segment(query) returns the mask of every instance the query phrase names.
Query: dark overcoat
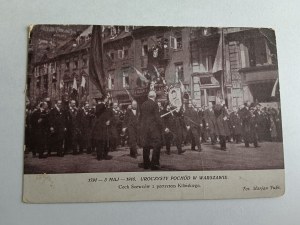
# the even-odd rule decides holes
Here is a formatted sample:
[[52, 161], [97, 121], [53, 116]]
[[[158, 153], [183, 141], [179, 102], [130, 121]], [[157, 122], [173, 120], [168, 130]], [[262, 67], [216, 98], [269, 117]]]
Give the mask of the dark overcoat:
[[139, 115], [139, 111], [137, 110], [135, 115], [131, 109], [128, 109], [125, 114], [123, 125], [124, 128], [127, 128], [128, 136], [128, 142], [129, 146], [131, 146], [137, 144], [139, 139], [138, 136], [140, 135], [138, 134], [139, 128], [139, 121], [138, 123]]
[[216, 118], [216, 135], [223, 136], [228, 136], [230, 135], [230, 131], [228, 125], [228, 116], [226, 111], [224, 107], [218, 104], [214, 106], [214, 111]]
[[238, 113], [232, 112], [229, 117], [230, 123], [231, 129], [232, 127], [233, 135], [241, 135], [242, 133], [242, 122], [240, 117]]
[[162, 134], [163, 126], [162, 121], [160, 117], [159, 110], [158, 106], [156, 102], [150, 99], [149, 99], [143, 103], [141, 107], [140, 122], [141, 143], [143, 147], [160, 147], [162, 143]]
[[[109, 109], [105, 109], [104, 112], [95, 119], [95, 122], [92, 129], [92, 138], [97, 141], [113, 141], [115, 136], [115, 123], [113, 115], [111, 110]], [[109, 125], [106, 124], [107, 121], [110, 121]]]
[[46, 144], [47, 138], [49, 121], [48, 118], [48, 113], [39, 109], [36, 109], [32, 114], [31, 119], [32, 135], [31, 137], [34, 144], [34, 147], [38, 149], [39, 148], [44, 148]]
[[93, 116], [89, 111], [84, 109], [80, 109], [79, 111], [78, 109], [77, 119], [78, 123], [78, 127], [80, 131], [80, 136], [82, 141], [87, 144], [90, 144], [91, 135], [92, 127], [92, 122]]
[[65, 134], [65, 130], [67, 126], [66, 123], [66, 115], [64, 111], [60, 110], [59, 110], [55, 107], [50, 111], [49, 116], [49, 127], [52, 128], [50, 127], [54, 128], [54, 130], [51, 134], [50, 132], [51, 141], [60, 141], [64, 139]]
[[205, 127], [209, 130], [210, 134], [215, 134], [216, 132], [216, 117], [214, 111], [215, 110], [211, 110], [207, 109], [204, 112], [204, 119], [207, 127]]

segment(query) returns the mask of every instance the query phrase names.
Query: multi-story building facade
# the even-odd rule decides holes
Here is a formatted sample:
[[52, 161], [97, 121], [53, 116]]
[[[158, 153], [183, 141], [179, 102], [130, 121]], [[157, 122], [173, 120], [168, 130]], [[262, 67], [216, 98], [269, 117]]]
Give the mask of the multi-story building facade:
[[[169, 85], [177, 85], [181, 82], [185, 88], [185, 97], [196, 100], [198, 106], [206, 105], [210, 102], [215, 103], [218, 98], [224, 98], [229, 108], [240, 105], [247, 101], [269, 102], [280, 100], [271, 98], [271, 92], [278, 75], [275, 38], [273, 31], [266, 29], [238, 28], [207, 28], [185, 27], [144, 27], [122, 26], [105, 26], [103, 30], [103, 49], [104, 69], [107, 79], [107, 89], [114, 101], [125, 104], [130, 102], [130, 96], [141, 102], [145, 101], [149, 86], [138, 74], [137, 70], [150, 80], [154, 76], [159, 76]], [[91, 102], [102, 95], [90, 81], [88, 65], [90, 46], [90, 41], [92, 28], [90, 27], [77, 37], [58, 49], [55, 55], [47, 55], [34, 65], [33, 79], [30, 80], [30, 95], [38, 99], [49, 97], [53, 99], [66, 98], [74, 98], [80, 102], [89, 100]], [[166, 100], [162, 82], [156, 86], [159, 99], [162, 101]], [[74, 77], [77, 83], [78, 91], [75, 96], [73, 91]], [[87, 82], [81, 87], [83, 77]]]

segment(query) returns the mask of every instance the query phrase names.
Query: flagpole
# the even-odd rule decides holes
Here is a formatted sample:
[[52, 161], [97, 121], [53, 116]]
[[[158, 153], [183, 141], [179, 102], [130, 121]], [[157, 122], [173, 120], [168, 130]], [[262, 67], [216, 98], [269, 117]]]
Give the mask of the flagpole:
[[224, 32], [222, 27], [221, 29], [221, 35], [220, 39], [221, 37], [222, 49], [222, 67], [221, 82], [221, 88], [222, 96], [223, 100], [225, 100], [224, 87], [224, 77], [225, 73], [224, 68], [225, 70], [224, 61], [224, 49], [225, 51], [224, 44]]

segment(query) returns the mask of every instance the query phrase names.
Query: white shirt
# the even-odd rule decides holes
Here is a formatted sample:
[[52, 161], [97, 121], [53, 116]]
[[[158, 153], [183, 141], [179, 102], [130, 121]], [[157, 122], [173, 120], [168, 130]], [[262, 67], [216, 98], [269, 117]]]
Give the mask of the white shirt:
[[138, 110], [132, 109], [133, 114], [136, 115], [137, 111]]

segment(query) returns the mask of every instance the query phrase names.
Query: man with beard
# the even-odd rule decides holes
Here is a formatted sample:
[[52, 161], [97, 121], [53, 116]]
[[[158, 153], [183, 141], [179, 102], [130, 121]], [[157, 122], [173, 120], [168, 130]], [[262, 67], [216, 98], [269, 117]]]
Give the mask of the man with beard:
[[[141, 135], [143, 150], [143, 163], [138, 166], [145, 169], [160, 170], [160, 165], [159, 161], [160, 159], [160, 154], [162, 131], [163, 127], [161, 119], [159, 113], [159, 109], [157, 103], [155, 102], [156, 94], [153, 90], [148, 93], [148, 100], [143, 103], [141, 107], [141, 114], [140, 118], [141, 126]], [[151, 162], [150, 159], [150, 150], [153, 149]]]
[[139, 134], [138, 133], [138, 123], [139, 113], [137, 107], [137, 102], [134, 100], [133, 100], [131, 105], [132, 107], [126, 111], [125, 117], [124, 118], [123, 131], [124, 133], [126, 129], [128, 133], [128, 143], [130, 150], [130, 156], [133, 158], [137, 158], [137, 143]]

